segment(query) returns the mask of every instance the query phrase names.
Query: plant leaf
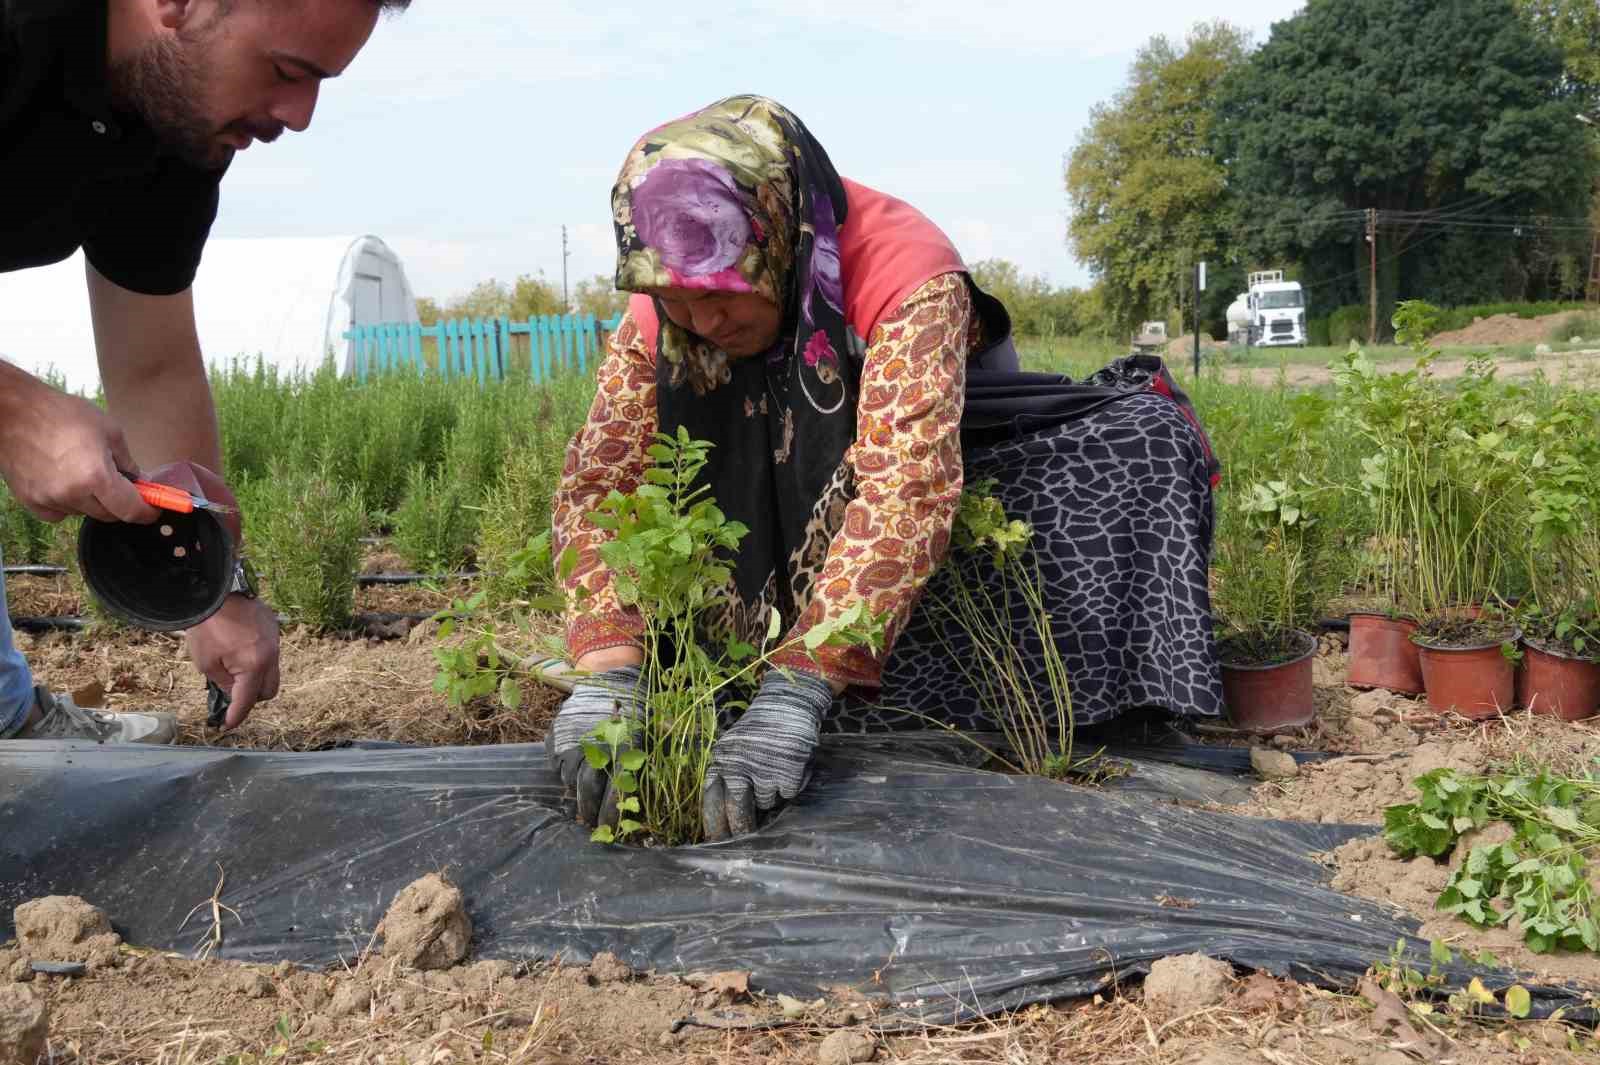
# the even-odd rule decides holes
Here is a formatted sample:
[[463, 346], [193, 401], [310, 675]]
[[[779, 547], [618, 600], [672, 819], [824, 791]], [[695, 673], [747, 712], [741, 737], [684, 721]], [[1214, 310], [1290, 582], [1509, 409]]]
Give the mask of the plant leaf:
[[1505, 1008], [1511, 1016], [1520, 1019], [1530, 1016], [1532, 1006], [1531, 995], [1527, 989], [1520, 985], [1513, 985], [1505, 991]]

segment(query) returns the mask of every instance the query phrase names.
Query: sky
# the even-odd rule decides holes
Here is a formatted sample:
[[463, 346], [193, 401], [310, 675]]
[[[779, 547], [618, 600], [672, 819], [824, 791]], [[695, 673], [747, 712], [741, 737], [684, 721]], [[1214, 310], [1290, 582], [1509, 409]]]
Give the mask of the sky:
[[312, 237], [365, 233], [379, 235], [402, 255], [416, 294], [448, 299], [483, 279], [541, 273], [559, 285], [562, 274], [561, 228], [569, 227], [571, 282], [614, 270], [609, 189], [630, 146], [647, 129], [728, 95], [751, 92], [776, 98], [802, 117], [844, 175], [911, 202], [947, 230], [968, 262], [999, 256], [1063, 286], [1089, 282], [1066, 243], [1062, 162], [1088, 122], [1090, 109], [1120, 89], [1137, 47], [1157, 33], [1180, 40], [1197, 20], [1221, 16], [1265, 39], [1270, 25], [1299, 9], [1295, 0], [1239, 0], [1210, 10], [1177, 0], [1127, 0], [1106, 4], [1041, 0], [724, 0], [676, 5], [628, 0], [414, 0], [411, 11], [382, 20], [372, 40], [344, 76], [325, 85], [311, 130], [239, 154], [224, 184], [215, 237]]

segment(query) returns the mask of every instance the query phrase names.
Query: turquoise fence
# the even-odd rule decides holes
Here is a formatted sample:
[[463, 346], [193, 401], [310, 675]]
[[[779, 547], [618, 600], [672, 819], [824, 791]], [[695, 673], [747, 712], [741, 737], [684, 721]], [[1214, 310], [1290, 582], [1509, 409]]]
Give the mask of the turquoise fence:
[[[527, 336], [531, 379], [538, 384], [565, 370], [587, 371], [591, 359], [597, 359], [604, 332], [614, 331], [619, 319], [602, 322], [592, 315], [538, 316], [523, 321], [501, 318], [450, 319], [428, 326], [412, 323], [384, 323], [353, 327], [342, 335], [353, 344], [356, 377], [363, 381], [371, 374], [413, 370], [421, 377], [432, 369], [445, 379], [474, 378], [481, 384], [507, 377], [515, 337]], [[424, 356], [423, 341], [429, 339], [436, 341], [437, 365], [430, 367]]]

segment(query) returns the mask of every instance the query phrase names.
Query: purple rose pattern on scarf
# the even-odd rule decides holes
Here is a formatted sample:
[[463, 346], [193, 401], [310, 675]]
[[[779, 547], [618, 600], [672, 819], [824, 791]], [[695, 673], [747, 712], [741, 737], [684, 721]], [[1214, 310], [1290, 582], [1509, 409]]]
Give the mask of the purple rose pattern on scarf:
[[813, 292], [820, 293], [825, 302], [837, 313], [842, 313], [843, 296], [837, 224], [831, 199], [820, 190], [812, 189], [815, 231], [811, 260], [811, 276], [804, 288], [802, 299], [802, 312], [807, 324], [815, 324], [812, 309]]
[[750, 222], [733, 179], [726, 169], [706, 159], [665, 159], [650, 170], [633, 191], [633, 219], [641, 241], [659, 252], [662, 263], [689, 287], [713, 287], [694, 280], [714, 277], [716, 287], [726, 286], [730, 279], [726, 274], [738, 261], [751, 237]]

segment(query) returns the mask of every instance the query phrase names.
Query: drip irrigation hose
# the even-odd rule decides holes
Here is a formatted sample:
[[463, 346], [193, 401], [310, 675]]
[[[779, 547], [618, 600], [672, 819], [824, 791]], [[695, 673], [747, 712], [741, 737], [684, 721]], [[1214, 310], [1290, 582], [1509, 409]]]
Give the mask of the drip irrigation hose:
[[[356, 577], [357, 586], [420, 584], [429, 581], [450, 581], [474, 579], [482, 575], [481, 571], [473, 569], [447, 574], [393, 573], [363, 574]], [[2, 568], [4, 576], [61, 576], [69, 572], [65, 567], [50, 565], [7, 565]]]
[[[80, 616], [14, 616], [9, 619], [12, 626], [16, 631], [33, 632], [66, 631], [83, 631], [90, 627], [90, 620]], [[359, 631], [403, 621], [421, 623], [436, 617], [435, 613], [370, 612], [352, 615], [352, 624], [347, 631]], [[284, 615], [277, 615], [279, 625], [292, 625], [294, 620]]]

